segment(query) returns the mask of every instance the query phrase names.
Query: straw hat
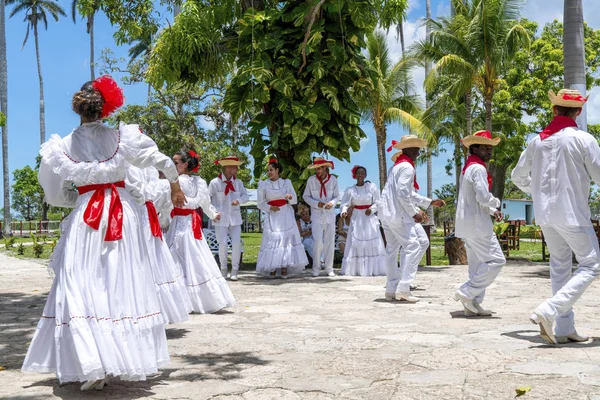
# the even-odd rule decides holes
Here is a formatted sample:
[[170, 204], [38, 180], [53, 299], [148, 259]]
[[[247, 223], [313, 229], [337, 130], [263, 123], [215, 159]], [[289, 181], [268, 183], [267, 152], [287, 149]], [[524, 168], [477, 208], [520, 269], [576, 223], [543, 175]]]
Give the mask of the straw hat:
[[239, 166], [243, 164], [243, 160], [241, 162], [237, 156], [230, 155], [214, 162], [216, 165], [227, 166]]
[[309, 207], [304, 204], [299, 204], [297, 208], [297, 215], [301, 215], [304, 210], [305, 212], [305, 210], [310, 212], [310, 211]]
[[548, 93], [549, 99], [554, 106], [558, 106], [574, 108], [581, 108], [587, 101], [589, 95], [585, 97], [581, 96], [580, 91], [575, 89], [560, 89], [556, 95], [554, 93], [551, 89]]
[[387, 149], [388, 153], [393, 148], [401, 150], [407, 148], [422, 148], [427, 146], [427, 141], [418, 137], [415, 135], [410, 134], [404, 136], [398, 141], [392, 140], [392, 145]]
[[399, 151], [395, 153], [391, 156], [391, 160], [394, 162], [396, 162], [397, 158], [402, 154], [402, 151]]
[[307, 167], [309, 169], [315, 169], [319, 167], [329, 167], [333, 169], [334, 169], [334, 163], [325, 159], [321, 157], [317, 157], [312, 161], [314, 162]]
[[490, 132], [485, 130], [481, 130], [472, 135], [466, 137], [460, 140], [464, 146], [468, 148], [472, 145], [480, 144], [481, 145], [487, 145], [496, 146], [501, 141], [500, 137], [493, 138]]

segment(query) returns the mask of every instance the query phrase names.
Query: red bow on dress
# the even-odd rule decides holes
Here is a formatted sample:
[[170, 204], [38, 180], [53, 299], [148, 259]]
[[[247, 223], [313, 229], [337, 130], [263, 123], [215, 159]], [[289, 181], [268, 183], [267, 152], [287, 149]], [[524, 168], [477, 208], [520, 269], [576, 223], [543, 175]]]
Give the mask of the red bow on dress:
[[487, 170], [487, 167], [483, 160], [479, 157], [473, 154], [471, 154], [467, 159], [466, 163], [462, 170], [462, 174], [463, 176], [467, 168], [471, 165], [476, 164], [484, 166], [486, 168], [488, 183], [488, 191], [489, 189], [491, 192], [492, 187], [492, 177]]
[[194, 236], [196, 240], [202, 240], [202, 222], [200, 216], [194, 209], [190, 209], [174, 208], [171, 212], [171, 219], [175, 216], [185, 216], [192, 215], [192, 229]]
[[150, 226], [152, 234], [155, 237], [162, 238], [162, 231], [156, 209], [152, 201], [147, 201], [145, 204], [147, 209]]
[[235, 192], [235, 188], [234, 187], [233, 182], [235, 179], [236, 178], [232, 176], [231, 179], [227, 180], [224, 180], [222, 174], [219, 174], [219, 179], [221, 179], [226, 185], [224, 193], [227, 196], [230, 191]]
[[99, 229], [105, 201], [105, 189], [111, 189], [111, 198], [108, 216], [109, 219], [104, 241], [114, 241], [122, 239], [123, 209], [120, 197], [116, 187], [125, 188], [125, 181], [119, 181], [114, 183], [96, 184], [81, 186], [77, 188], [80, 195], [94, 191], [88, 202], [83, 218], [85, 223], [95, 230]]
[[401, 154], [396, 160], [394, 166], [395, 166], [403, 162], [408, 162], [415, 169], [415, 173], [413, 183], [413, 187], [417, 190], [419, 190], [419, 186], [417, 182], [415, 165], [412, 159], [405, 154]]
[[540, 139], [543, 140], [551, 136], [555, 133], [565, 128], [570, 127], [577, 127], [577, 123], [572, 118], [565, 116], [555, 116], [551, 122], [540, 134]]

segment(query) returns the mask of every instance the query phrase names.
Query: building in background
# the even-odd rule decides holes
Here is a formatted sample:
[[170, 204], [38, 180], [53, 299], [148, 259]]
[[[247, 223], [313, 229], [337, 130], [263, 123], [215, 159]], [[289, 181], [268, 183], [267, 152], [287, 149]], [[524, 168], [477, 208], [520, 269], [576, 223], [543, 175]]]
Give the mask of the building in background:
[[526, 221], [526, 225], [532, 225], [534, 222], [534, 218], [533, 203], [531, 199], [503, 199], [501, 208], [501, 212], [505, 215], [505, 219], [512, 220], [521, 220]]

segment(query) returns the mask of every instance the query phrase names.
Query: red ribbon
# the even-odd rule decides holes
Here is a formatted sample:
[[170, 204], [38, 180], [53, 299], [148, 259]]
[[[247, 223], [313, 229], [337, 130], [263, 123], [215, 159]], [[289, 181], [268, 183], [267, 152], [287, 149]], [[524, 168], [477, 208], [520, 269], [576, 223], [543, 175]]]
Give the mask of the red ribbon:
[[395, 145], [399, 142], [395, 140], [392, 140], [392, 145], [387, 148], [387, 152], [391, 152], [394, 146]]
[[417, 182], [415, 165], [412, 159], [405, 154], [401, 154], [396, 160], [394, 166], [395, 166], [403, 162], [408, 162], [415, 169], [415, 173], [413, 183], [413, 187], [417, 190], [419, 190], [419, 186]]
[[224, 194], [227, 195], [230, 191], [235, 192], [235, 188], [234, 187], [233, 182], [235, 179], [236, 178], [232, 176], [229, 180], [224, 180], [222, 174], [219, 174], [219, 179], [221, 179], [223, 183], [224, 182], [226, 186], [225, 189]]
[[321, 179], [317, 174], [316, 177], [319, 182], [321, 186], [320, 191], [320, 197], [325, 197], [327, 196], [326, 185], [325, 187], [326, 183], [330, 180], [331, 175], [329, 173], [326, 178], [322, 180]]
[[200, 216], [194, 209], [190, 209], [174, 208], [171, 212], [171, 218], [178, 216], [187, 216], [192, 215], [192, 229], [194, 236], [196, 240], [202, 240], [202, 222]]
[[277, 163], [278, 163], [278, 160], [276, 159], [270, 159], [268, 163], [268, 164]]
[[277, 199], [266, 202], [271, 206], [280, 207], [284, 206], [288, 203], [286, 199]]
[[568, 94], [564, 94], [562, 97], [563, 100], [570, 100], [582, 102], [588, 102], [586, 101], [588, 100], [580, 95], [576, 95], [578, 96]]
[[104, 240], [107, 241], [114, 241], [122, 239], [123, 209], [120, 197], [116, 187], [125, 188], [125, 181], [119, 181], [114, 183], [96, 184], [81, 186], [77, 188], [80, 195], [94, 191], [88, 202], [83, 218], [86, 224], [95, 230], [99, 229], [104, 207], [105, 193], [105, 189], [111, 189], [111, 200], [109, 208], [107, 229]]
[[333, 161], [323, 160], [317, 160], [313, 162], [313, 165], [320, 165], [329, 163], [331, 164], [331, 168], [334, 169], [334, 163]]
[[543, 140], [551, 136], [555, 133], [565, 128], [570, 127], [577, 127], [577, 123], [571, 118], [566, 116], [555, 116], [551, 123], [540, 133], [540, 139]]
[[145, 204], [147, 209], [150, 226], [152, 234], [155, 237], [162, 238], [162, 231], [156, 209], [152, 201], [147, 201]]
[[462, 174], [463, 176], [467, 168], [471, 165], [476, 164], [484, 166], [486, 168], [488, 183], [488, 191], [489, 189], [491, 192], [492, 187], [492, 177], [487, 170], [487, 167], [483, 160], [479, 157], [473, 154], [471, 154], [467, 159], [466, 163], [462, 170]]
[[354, 205], [353, 208], [359, 210], [364, 210], [368, 209], [373, 205], [371, 204], [369, 205]]

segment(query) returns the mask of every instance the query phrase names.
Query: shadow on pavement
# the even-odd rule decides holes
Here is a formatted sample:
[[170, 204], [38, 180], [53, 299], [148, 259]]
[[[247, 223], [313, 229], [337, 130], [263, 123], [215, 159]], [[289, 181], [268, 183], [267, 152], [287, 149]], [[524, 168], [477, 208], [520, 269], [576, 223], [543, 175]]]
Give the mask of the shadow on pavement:
[[468, 317], [464, 315], [464, 311], [460, 310], [462, 311], [454, 311], [450, 312], [451, 317], [454, 319], [501, 319], [501, 317], [493, 315], [491, 316], [480, 316], [480, 315]]
[[591, 337], [591, 340], [584, 342], [570, 342], [565, 344], [551, 345], [544, 339], [539, 335], [539, 330], [521, 330], [503, 333], [500, 335], [510, 337], [516, 339], [528, 341], [532, 343], [541, 345], [544, 347], [554, 348], [559, 347], [564, 348], [581, 348], [600, 347], [600, 337]]

